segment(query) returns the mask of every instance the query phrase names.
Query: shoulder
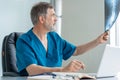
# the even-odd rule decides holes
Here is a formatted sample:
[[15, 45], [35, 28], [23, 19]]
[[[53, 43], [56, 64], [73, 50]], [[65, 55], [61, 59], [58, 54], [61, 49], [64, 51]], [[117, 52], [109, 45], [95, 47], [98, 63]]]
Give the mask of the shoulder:
[[19, 39], [27, 41], [30, 41], [31, 40], [30, 36], [26, 33], [25, 33], [21, 35]]
[[19, 42], [20, 40], [20, 42], [23, 41], [27, 42], [31, 42], [32, 38], [32, 37], [31, 33], [32, 35], [31, 30], [27, 31], [29, 32], [24, 33], [19, 37], [17, 41]]

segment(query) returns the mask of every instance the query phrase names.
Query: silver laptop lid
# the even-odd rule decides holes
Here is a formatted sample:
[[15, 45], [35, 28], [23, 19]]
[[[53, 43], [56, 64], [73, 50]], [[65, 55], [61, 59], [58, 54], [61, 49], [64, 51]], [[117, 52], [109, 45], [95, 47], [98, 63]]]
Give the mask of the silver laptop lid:
[[120, 73], [120, 47], [115, 47], [108, 45], [106, 45], [103, 55], [100, 65], [98, 70], [97, 77], [105, 77], [116, 76], [119, 71]]

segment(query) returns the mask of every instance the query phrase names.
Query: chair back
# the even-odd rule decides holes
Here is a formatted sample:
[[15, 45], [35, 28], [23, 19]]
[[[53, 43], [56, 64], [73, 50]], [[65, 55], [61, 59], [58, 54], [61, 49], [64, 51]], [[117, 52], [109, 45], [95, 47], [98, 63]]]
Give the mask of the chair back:
[[3, 72], [3, 76], [19, 76], [18, 71], [16, 64], [16, 42], [19, 36], [23, 34], [24, 33], [18, 32], [14, 32], [4, 37], [2, 47], [2, 64]]

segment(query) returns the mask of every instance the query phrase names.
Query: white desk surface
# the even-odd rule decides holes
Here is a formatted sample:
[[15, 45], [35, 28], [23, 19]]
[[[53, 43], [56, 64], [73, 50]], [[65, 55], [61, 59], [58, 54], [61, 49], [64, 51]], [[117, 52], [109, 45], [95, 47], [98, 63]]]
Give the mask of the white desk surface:
[[[76, 79], [72, 79], [70, 78], [70, 79], [61, 79], [61, 78], [60, 79], [54, 79], [54, 78], [51, 79], [51, 78], [49, 78], [49, 76], [46, 76], [46, 77], [48, 77], [48, 79], [40, 79], [39, 76], [38, 77], [34, 77], [34, 76], [31, 77], [31, 76], [28, 76], [28, 77], [10, 77], [10, 76], [2, 76], [2, 77], [0, 77], [0, 80], [76, 80]], [[99, 78], [99, 79], [95, 79], [95, 80], [120, 80], [120, 76], [119, 77], [110, 77], [110, 78]], [[63, 75], [64, 76], [64, 75], [73, 75], [73, 76], [76, 76], [76, 75], [81, 75], [81, 73], [58, 73], [58, 75]], [[94, 80], [94, 79], [80, 79], [80, 80]], [[88, 74], [94, 74], [94, 73], [88, 73]], [[45, 76], [42, 76], [45, 77]], [[56, 73], [55, 73], [56, 74]], [[78, 79], [77, 79], [78, 80]]]

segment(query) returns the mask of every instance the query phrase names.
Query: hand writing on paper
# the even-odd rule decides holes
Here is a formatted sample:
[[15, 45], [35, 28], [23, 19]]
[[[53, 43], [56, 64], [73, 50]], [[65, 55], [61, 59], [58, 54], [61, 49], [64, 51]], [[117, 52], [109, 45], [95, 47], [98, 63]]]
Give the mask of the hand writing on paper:
[[77, 60], [74, 60], [72, 61], [66, 66], [62, 68], [62, 72], [76, 72], [80, 70], [85, 68], [85, 65], [81, 62]]

